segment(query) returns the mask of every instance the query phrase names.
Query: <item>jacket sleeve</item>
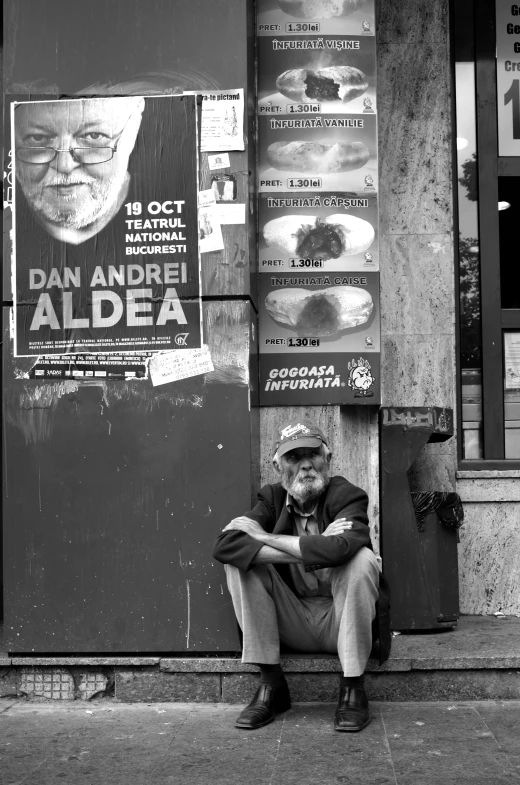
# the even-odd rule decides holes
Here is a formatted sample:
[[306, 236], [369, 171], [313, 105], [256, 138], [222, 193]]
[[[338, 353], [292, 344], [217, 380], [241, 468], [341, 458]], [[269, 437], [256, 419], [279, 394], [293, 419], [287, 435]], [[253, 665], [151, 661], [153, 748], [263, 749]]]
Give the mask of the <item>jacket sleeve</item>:
[[364, 546], [371, 548], [370, 534], [367, 514], [368, 498], [365, 492], [359, 488], [350, 485], [345, 488], [340, 488], [335, 498], [324, 509], [324, 523], [325, 527], [334, 520], [345, 518], [353, 523], [352, 529], [344, 531], [343, 534], [334, 536], [312, 535], [300, 538], [300, 545], [304, 567], [308, 571], [345, 564]]
[[[227, 531], [220, 534], [216, 541], [213, 552], [213, 558], [225, 564], [230, 564], [244, 571], [248, 570], [253, 566], [252, 561], [257, 553], [261, 549], [263, 544], [246, 533], [239, 531]], [[244, 515], [258, 522], [266, 531], [271, 532], [275, 522], [275, 512], [269, 485], [258, 492], [258, 501], [254, 508]]]

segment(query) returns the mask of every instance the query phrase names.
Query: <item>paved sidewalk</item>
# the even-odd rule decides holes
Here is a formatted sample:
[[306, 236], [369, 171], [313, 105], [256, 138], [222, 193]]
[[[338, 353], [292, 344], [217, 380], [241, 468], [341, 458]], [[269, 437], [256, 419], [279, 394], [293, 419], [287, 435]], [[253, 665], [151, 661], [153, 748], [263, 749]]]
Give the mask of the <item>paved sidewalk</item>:
[[45, 703], [10, 700], [0, 701], [0, 778], [3, 785], [216, 785], [456, 785], [514, 785], [520, 782], [520, 701], [400, 703], [372, 703], [373, 721], [364, 731], [356, 734], [342, 734], [332, 731], [333, 704], [299, 704], [269, 726], [255, 732], [240, 731], [232, 727], [240, 707], [226, 704], [123, 704], [109, 698], [93, 702]]

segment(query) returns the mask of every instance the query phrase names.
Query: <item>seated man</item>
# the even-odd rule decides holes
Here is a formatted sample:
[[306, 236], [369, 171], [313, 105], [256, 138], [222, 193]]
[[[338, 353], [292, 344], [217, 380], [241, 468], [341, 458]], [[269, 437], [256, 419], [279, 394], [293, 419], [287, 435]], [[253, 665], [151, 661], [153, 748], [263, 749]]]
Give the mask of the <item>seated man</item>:
[[367, 494], [343, 478], [329, 476], [331, 454], [324, 433], [307, 419], [290, 421], [280, 429], [273, 450], [273, 463], [280, 476], [279, 483], [262, 488], [253, 511], [230, 522], [218, 538], [214, 551], [215, 558], [224, 563], [236, 615], [243, 634], [243, 662], [258, 664], [262, 679], [253, 700], [238, 717], [236, 727], [254, 730], [273, 721], [276, 714], [291, 707], [289, 691], [280, 663], [280, 642], [298, 651], [338, 653], [343, 670], [334, 725], [335, 730], [353, 732], [362, 730], [371, 721], [364, 686], [364, 671], [376, 636], [379, 640], [380, 662], [388, 657], [390, 646], [388, 590], [371, 546], [367, 513]]

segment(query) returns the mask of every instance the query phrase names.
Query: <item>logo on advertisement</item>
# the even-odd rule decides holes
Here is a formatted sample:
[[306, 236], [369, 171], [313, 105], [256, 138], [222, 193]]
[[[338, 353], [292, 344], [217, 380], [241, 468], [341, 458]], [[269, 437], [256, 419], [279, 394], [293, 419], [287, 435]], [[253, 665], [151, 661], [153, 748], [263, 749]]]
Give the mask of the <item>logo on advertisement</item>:
[[189, 333], [178, 333], [175, 337], [175, 344], [178, 346], [186, 346], [187, 344], [187, 339], [189, 335]]
[[363, 20], [362, 23], [362, 30], [365, 34], [366, 33], [370, 32], [371, 28], [370, 22], [367, 20]]
[[364, 179], [365, 185], [369, 188], [373, 188], [374, 184], [374, 181], [372, 175], [368, 174], [367, 174]]
[[363, 100], [363, 113], [374, 113], [374, 111], [372, 107], [372, 102], [371, 98], [367, 96]]
[[269, 377], [265, 383], [265, 391], [304, 390], [308, 390], [322, 388], [346, 386], [341, 381], [340, 375], [336, 373], [333, 365], [328, 366], [327, 365], [307, 367], [309, 366], [294, 367], [272, 368], [269, 372]]
[[365, 359], [361, 357], [357, 360], [349, 361], [347, 365], [349, 373], [348, 385], [354, 392], [354, 397], [374, 397], [374, 392], [369, 390], [375, 383], [376, 379], [372, 376], [370, 363]]
[[300, 423], [293, 426], [288, 426], [281, 431], [280, 434], [282, 439], [287, 439], [301, 433], [304, 434], [309, 434], [311, 430], [304, 425]]

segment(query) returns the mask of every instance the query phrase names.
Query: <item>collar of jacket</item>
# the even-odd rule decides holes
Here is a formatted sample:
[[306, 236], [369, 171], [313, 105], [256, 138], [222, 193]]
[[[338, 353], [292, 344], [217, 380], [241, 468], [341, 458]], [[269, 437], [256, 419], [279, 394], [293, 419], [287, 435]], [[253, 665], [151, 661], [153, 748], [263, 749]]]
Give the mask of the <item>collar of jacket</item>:
[[[284, 496], [284, 502], [280, 514], [273, 530], [273, 534], [293, 534], [293, 514], [286, 504], [287, 496]], [[315, 511], [315, 515], [318, 525], [321, 523], [323, 515], [323, 511], [329, 485], [320, 496]]]

